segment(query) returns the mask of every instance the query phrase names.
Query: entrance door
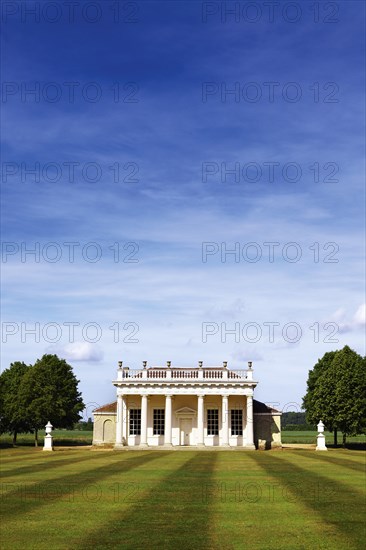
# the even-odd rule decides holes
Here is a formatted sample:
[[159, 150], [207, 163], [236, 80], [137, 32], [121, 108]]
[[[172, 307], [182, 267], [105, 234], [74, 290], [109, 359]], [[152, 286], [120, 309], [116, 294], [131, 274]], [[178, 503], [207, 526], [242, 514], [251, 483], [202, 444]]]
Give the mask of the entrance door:
[[190, 445], [190, 436], [192, 429], [192, 420], [190, 419], [181, 419], [181, 445]]

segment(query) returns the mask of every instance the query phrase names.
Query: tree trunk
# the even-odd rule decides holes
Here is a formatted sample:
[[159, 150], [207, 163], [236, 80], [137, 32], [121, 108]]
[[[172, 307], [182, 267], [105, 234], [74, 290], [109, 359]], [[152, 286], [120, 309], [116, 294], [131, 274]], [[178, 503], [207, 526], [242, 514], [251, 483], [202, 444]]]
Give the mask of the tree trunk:
[[346, 445], [346, 440], [347, 434], [345, 433], [343, 433], [343, 439], [342, 444], [344, 448]]
[[35, 429], [35, 447], [38, 447], [38, 429]]
[[17, 432], [16, 429], [13, 433], [12, 445], [15, 446], [16, 446], [17, 436]]
[[334, 446], [336, 447], [338, 446], [337, 435], [337, 429], [334, 429]]

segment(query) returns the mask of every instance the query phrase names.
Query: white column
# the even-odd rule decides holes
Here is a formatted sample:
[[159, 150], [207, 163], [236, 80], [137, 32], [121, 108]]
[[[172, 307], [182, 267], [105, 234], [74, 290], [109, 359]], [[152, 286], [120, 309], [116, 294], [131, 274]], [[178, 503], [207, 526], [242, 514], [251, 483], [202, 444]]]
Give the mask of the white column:
[[123, 396], [121, 395], [117, 395], [117, 408], [116, 429], [116, 440], [115, 445], [117, 446], [121, 446], [123, 445], [122, 434], [122, 402]]
[[228, 400], [228, 396], [226, 395], [222, 395], [222, 446], [229, 446], [229, 419]]
[[148, 399], [147, 395], [142, 395], [141, 398], [141, 428], [140, 445], [143, 446], [147, 446], [147, 409]]
[[253, 396], [251, 395], [247, 395], [247, 411], [246, 437], [247, 441], [246, 442], [246, 447], [254, 449], [255, 448], [254, 443], [254, 438], [253, 415]]
[[203, 446], [204, 444], [204, 395], [198, 395], [198, 405], [197, 426], [197, 446]]
[[126, 396], [122, 396], [122, 437], [123, 445], [128, 445], [128, 425], [127, 427], [128, 416], [127, 401]]
[[165, 398], [165, 445], [171, 446], [172, 444], [172, 396], [170, 395], [166, 395]]

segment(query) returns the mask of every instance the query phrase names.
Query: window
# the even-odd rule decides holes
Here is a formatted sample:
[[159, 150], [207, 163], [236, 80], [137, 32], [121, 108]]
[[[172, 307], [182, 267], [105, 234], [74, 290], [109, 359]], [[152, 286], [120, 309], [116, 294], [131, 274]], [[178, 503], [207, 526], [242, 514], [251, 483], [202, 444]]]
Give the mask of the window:
[[163, 409], [154, 409], [153, 414], [153, 434], [156, 435], [164, 435], [165, 419], [165, 410]]
[[217, 435], [219, 434], [219, 430], [218, 413], [219, 413], [218, 409], [208, 409], [207, 412], [207, 434], [210, 435]]
[[243, 435], [243, 417], [242, 410], [234, 409], [232, 410], [231, 411], [231, 435], [239, 435], [239, 436]]
[[129, 433], [131, 435], [141, 435], [141, 409], [130, 409]]

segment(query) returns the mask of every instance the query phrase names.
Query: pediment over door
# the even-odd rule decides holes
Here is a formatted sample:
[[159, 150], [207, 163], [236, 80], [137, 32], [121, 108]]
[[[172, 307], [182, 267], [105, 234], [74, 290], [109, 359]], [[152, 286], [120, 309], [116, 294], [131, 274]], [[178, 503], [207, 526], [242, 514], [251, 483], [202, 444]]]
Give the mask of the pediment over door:
[[184, 407], [175, 411], [175, 415], [178, 417], [180, 417], [191, 418], [196, 416], [196, 412], [195, 410], [188, 407]]

